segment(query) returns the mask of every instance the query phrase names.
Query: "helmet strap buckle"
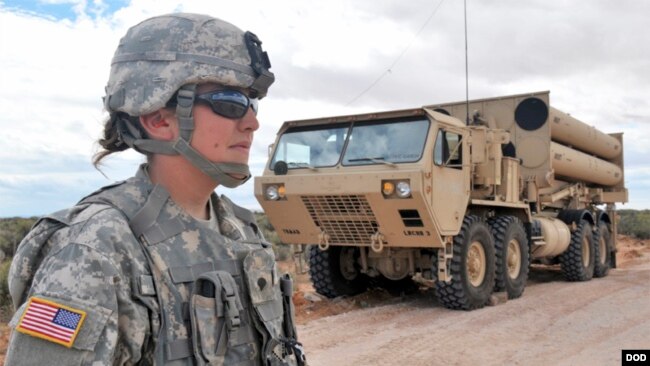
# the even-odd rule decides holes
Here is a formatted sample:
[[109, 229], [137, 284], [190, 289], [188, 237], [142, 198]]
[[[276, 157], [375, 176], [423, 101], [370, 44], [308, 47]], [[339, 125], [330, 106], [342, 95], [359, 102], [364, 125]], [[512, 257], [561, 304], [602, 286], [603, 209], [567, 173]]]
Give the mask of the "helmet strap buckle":
[[188, 84], [182, 86], [178, 91], [176, 98], [177, 105], [176, 106], [176, 113], [179, 123], [179, 129], [180, 137], [190, 143], [194, 127], [194, 122], [192, 112], [195, 96], [196, 84]]

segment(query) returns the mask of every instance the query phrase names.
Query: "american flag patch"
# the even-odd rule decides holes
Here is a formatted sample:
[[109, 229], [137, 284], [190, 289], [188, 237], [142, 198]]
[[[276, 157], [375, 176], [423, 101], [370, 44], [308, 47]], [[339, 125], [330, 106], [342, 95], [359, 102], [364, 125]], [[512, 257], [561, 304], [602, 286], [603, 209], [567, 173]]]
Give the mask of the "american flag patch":
[[87, 314], [83, 311], [59, 304], [48, 300], [32, 297], [29, 302], [16, 328], [17, 331], [39, 338], [63, 345], [71, 348]]

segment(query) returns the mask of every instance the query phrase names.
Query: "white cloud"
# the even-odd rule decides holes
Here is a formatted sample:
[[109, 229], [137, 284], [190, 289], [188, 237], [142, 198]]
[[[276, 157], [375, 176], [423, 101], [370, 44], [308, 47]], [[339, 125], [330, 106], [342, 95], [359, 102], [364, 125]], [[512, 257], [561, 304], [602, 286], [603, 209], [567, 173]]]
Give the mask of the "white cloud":
[[[89, 165], [105, 117], [101, 101], [113, 51], [128, 27], [148, 17], [175, 11], [202, 12], [217, 16], [259, 35], [270, 55], [277, 81], [261, 104], [260, 123], [250, 164], [255, 174], [260, 174], [267, 157], [267, 149], [283, 121], [409, 107], [464, 99], [464, 46], [462, 1], [445, 1], [417, 38], [413, 38], [439, 2], [420, 0], [401, 2], [387, 0], [345, 1], [270, 1], [133, 0], [117, 11], [109, 12], [109, 2], [97, 0], [47, 0], [53, 3], [66, 3], [73, 7], [74, 20], [10, 9], [0, 3], [0, 147], [0, 216], [18, 214], [7, 202], [25, 200], [34, 194], [28, 190], [37, 187], [39, 201], [29, 200], [33, 213], [42, 213], [70, 205], [85, 192], [80, 189], [105, 183], [106, 179]], [[561, 2], [504, 0], [485, 2], [473, 0], [468, 2], [470, 78], [470, 97], [479, 98], [551, 89], [552, 105], [606, 132], [625, 132], [626, 176], [635, 208], [650, 208], [649, 166], [650, 104], [650, 34], [646, 31], [650, 2], [627, 0], [612, 2], [606, 0]], [[121, 179], [131, 174], [140, 160], [135, 153], [107, 160], [110, 179]], [[255, 207], [251, 183], [228, 193], [247, 207]], [[350, 106], [345, 105], [381, 75], [385, 75], [378, 84]], [[58, 184], [72, 191], [64, 203], [53, 186]], [[390, 71], [386, 69], [411, 45]], [[39, 179], [50, 181], [51, 185], [37, 185]], [[62, 161], [76, 169], [64, 170]], [[41, 160], [51, 164], [34, 164]]]

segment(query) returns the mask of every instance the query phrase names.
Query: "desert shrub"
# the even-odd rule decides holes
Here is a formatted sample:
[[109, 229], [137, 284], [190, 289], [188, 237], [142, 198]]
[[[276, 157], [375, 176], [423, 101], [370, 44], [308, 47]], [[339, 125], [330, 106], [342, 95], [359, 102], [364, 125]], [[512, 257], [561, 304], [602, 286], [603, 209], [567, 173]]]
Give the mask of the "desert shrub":
[[12, 302], [9, 294], [8, 281], [8, 274], [11, 263], [11, 259], [4, 261], [0, 263], [0, 321], [5, 322], [11, 316], [12, 308]]
[[626, 235], [633, 236], [639, 239], [650, 239], [650, 210], [621, 210], [617, 212], [620, 217], [618, 224], [618, 232]]
[[13, 256], [15, 250], [20, 242], [29, 231], [35, 222], [37, 218], [10, 218], [0, 219], [0, 249], [7, 257]]
[[267, 216], [261, 212], [255, 212], [255, 216], [259, 227], [267, 241], [269, 241], [273, 246], [274, 251], [276, 258], [276, 260], [283, 261], [290, 259], [292, 254], [292, 247], [281, 242], [278, 235], [274, 228], [270, 223]]

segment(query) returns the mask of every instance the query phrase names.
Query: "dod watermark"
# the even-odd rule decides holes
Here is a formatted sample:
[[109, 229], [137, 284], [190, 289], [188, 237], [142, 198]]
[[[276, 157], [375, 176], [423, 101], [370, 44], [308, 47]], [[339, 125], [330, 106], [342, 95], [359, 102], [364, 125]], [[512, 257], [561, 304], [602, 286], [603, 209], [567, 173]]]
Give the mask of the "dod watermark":
[[622, 366], [631, 365], [648, 365], [650, 358], [650, 350], [622, 350]]

